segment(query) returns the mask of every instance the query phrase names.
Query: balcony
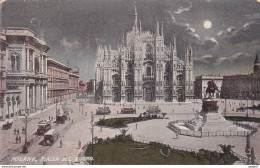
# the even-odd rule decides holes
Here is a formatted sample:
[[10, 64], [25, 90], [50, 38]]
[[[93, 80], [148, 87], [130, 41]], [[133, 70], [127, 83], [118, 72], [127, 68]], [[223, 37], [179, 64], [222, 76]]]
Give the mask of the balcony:
[[154, 80], [154, 76], [149, 76], [143, 75], [143, 81], [148, 80]]
[[117, 84], [113, 84], [112, 87], [115, 88], [119, 87], [119, 85]]

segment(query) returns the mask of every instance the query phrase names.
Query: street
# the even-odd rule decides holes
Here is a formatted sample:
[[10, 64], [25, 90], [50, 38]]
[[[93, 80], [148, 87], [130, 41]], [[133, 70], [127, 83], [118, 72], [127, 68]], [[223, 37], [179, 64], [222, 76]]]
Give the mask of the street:
[[[28, 140], [31, 144], [28, 149], [29, 153], [25, 154], [21, 153], [24, 142], [24, 134], [21, 134], [21, 130], [24, 125], [23, 121], [21, 119], [17, 120], [13, 123], [12, 129], [0, 131], [1, 138], [1, 142], [0, 164], [40, 164], [83, 164], [72, 159], [79, 155], [83, 150], [78, 148], [78, 142], [81, 141], [81, 148], [86, 144], [91, 142], [91, 126], [90, 122], [91, 118], [91, 111], [95, 115], [96, 110], [99, 105], [95, 104], [84, 103], [83, 112], [82, 116], [82, 109], [79, 110], [79, 99], [75, 102], [68, 101], [67, 105], [74, 111], [70, 114], [70, 121], [66, 119], [65, 124], [56, 125], [55, 121], [56, 105], [52, 105], [42, 112], [33, 114], [28, 117]], [[175, 120], [185, 120], [193, 118], [196, 110], [201, 111], [201, 103], [176, 103], [174, 104], [166, 104], [160, 105], [161, 110], [166, 113], [166, 119], [157, 119], [138, 123], [138, 129], [136, 128], [136, 124], [134, 123], [128, 125], [129, 129], [127, 133], [132, 134], [134, 139], [140, 141], [156, 141], [175, 146], [199, 150], [201, 148], [220, 151], [219, 144], [230, 144], [235, 146], [234, 151], [243, 156], [246, 143], [246, 137], [206, 137], [200, 138], [181, 136], [177, 140], [175, 133], [170, 130], [166, 127], [169, 122]], [[43, 136], [33, 135], [36, 131], [38, 121], [49, 118], [49, 116], [53, 118], [51, 125], [59, 134], [58, 140], [51, 146], [43, 146], [38, 144], [43, 140]], [[119, 105], [110, 105], [111, 114], [104, 117], [109, 118], [132, 116], [139, 116], [139, 114], [144, 112], [149, 104], [137, 104], [136, 103], [137, 114], [117, 114], [121, 108]], [[117, 134], [120, 134], [120, 129], [102, 128], [96, 126], [94, 129], [94, 137], [104, 138], [113, 137]], [[251, 145], [255, 148], [256, 158], [256, 162], [260, 161], [260, 147], [259, 131], [251, 137]], [[238, 107], [238, 101], [234, 100], [227, 100], [232, 104], [227, 107], [227, 115], [236, 115], [245, 116], [247, 112], [238, 112], [232, 111], [232, 109]], [[14, 128], [20, 129], [20, 136], [23, 138], [21, 143], [16, 144], [15, 139], [16, 136], [13, 132]], [[220, 100], [218, 104], [219, 106], [219, 110], [223, 113], [225, 106], [224, 100]], [[249, 116], [259, 117], [259, 111], [255, 111], [255, 113], [249, 110]], [[36, 161], [32, 159], [31, 161], [18, 159], [20, 157], [35, 157]], [[102, 116], [94, 115], [94, 122], [98, 121]], [[63, 143], [62, 148], [60, 148], [60, 139]], [[58, 109], [61, 109], [62, 106], [59, 102]], [[259, 101], [254, 103], [259, 105]], [[59, 160], [54, 158], [59, 156]]]

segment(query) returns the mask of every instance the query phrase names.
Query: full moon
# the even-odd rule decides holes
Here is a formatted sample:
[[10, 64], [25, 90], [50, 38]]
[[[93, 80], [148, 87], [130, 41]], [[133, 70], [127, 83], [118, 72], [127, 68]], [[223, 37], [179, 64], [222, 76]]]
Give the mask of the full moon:
[[205, 21], [204, 21], [203, 25], [205, 29], [209, 29], [213, 26], [212, 25], [211, 21], [207, 20]]

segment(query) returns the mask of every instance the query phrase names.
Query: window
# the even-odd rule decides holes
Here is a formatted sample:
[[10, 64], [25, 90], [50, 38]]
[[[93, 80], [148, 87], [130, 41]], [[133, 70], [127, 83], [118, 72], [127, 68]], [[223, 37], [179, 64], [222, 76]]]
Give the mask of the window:
[[147, 76], [151, 76], [152, 75], [151, 68], [149, 65], [146, 69], [146, 72]]
[[149, 59], [152, 58], [152, 46], [149, 42], [146, 46], [146, 55], [145, 53], [146, 57], [147, 58]]
[[11, 69], [14, 70], [15, 70], [15, 57], [13, 56], [11, 56]]
[[17, 65], [17, 70], [20, 70], [20, 57], [18, 56], [16, 57]]
[[131, 85], [131, 81], [130, 77], [126, 77], [126, 86], [130, 86]]

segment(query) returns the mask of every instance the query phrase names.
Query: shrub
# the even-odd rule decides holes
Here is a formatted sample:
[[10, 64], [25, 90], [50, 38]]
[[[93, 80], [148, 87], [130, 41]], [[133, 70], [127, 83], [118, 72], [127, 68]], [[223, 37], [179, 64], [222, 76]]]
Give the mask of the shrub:
[[219, 146], [220, 146], [224, 154], [231, 154], [231, 149], [235, 146], [228, 145], [224, 145], [220, 144]]
[[103, 144], [104, 140], [102, 138], [98, 138], [97, 142], [99, 143], [97, 144]]

